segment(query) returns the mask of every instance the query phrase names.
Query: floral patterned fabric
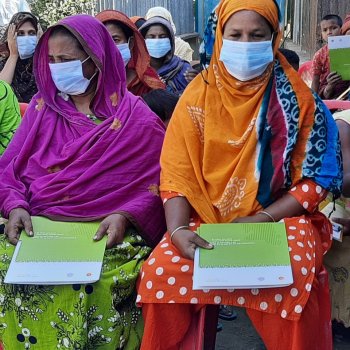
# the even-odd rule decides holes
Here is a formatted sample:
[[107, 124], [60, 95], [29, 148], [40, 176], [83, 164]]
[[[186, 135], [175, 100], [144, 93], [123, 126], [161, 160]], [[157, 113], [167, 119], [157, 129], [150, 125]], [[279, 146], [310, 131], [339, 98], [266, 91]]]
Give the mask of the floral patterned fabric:
[[[100, 280], [94, 284], [80, 285], [43, 286], [37, 285], [11, 285], [0, 282], [0, 338], [5, 350], [20, 350], [24, 349], [41, 350], [59, 349], [112, 350], [121, 348], [133, 350], [139, 348], [142, 336], [143, 325], [140, 310], [135, 307], [135, 283], [142, 263], [151, 251], [137, 233], [132, 232], [124, 239], [124, 243], [106, 251], [103, 264], [103, 270]], [[14, 246], [10, 245], [4, 236], [0, 236], [0, 280], [3, 281], [14, 251]]]

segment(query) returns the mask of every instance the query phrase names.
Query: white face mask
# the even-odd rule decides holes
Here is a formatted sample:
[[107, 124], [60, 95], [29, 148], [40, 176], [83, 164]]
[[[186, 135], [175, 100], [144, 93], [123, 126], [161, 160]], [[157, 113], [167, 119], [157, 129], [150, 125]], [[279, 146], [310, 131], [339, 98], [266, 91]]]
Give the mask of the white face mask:
[[27, 35], [25, 36], [17, 36], [16, 40], [18, 49], [19, 55], [22, 60], [25, 59], [32, 57], [35, 51], [35, 50], [37, 43], [37, 37], [33, 35]]
[[252, 42], [242, 42], [223, 39], [223, 44], [221, 49], [220, 58], [228, 72], [234, 77], [241, 81], [247, 81], [255, 78], [263, 74], [269, 65], [274, 59], [272, 44], [272, 41]]
[[129, 48], [129, 43], [122, 43], [124, 44], [120, 44], [116, 45], [120, 52], [124, 62], [124, 66], [126, 67], [129, 62], [131, 58], [131, 52]]
[[148, 51], [151, 57], [155, 58], [159, 58], [164, 57], [170, 50], [171, 52], [171, 46], [170, 39], [168, 38], [161, 38], [159, 39], [147, 39], [145, 40]]
[[79, 95], [85, 93], [91, 81], [97, 72], [89, 79], [85, 78], [83, 74], [82, 64], [87, 61], [91, 57], [87, 57], [84, 61], [77, 60], [60, 63], [49, 64], [50, 69], [52, 78], [58, 90], [68, 95]]

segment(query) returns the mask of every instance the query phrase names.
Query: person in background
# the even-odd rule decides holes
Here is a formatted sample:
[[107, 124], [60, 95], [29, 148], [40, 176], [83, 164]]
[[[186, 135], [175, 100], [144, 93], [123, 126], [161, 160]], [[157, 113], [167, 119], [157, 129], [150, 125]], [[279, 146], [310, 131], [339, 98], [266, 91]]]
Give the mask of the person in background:
[[350, 35], [350, 14], [348, 14], [345, 19], [342, 27], [342, 34], [345, 35]]
[[27, 1], [25, 0], [0, 0], [0, 27], [7, 25], [12, 17], [12, 16], [19, 12], [30, 12], [30, 6], [29, 6]]
[[[342, 184], [342, 165], [338, 131], [332, 116], [319, 97], [308, 88], [278, 49], [283, 29], [276, 0], [222, 0], [217, 10], [218, 20], [213, 53], [210, 66], [194, 79], [179, 101], [167, 130], [161, 154], [161, 194], [164, 204], [168, 231], [143, 265], [138, 287], [137, 305], [142, 306], [145, 324], [141, 350], [168, 349], [179, 349], [186, 334], [201, 309], [207, 304], [218, 305], [222, 304], [243, 307], [269, 350], [330, 350], [332, 345], [329, 290], [322, 258], [331, 246], [332, 227], [328, 219], [318, 211], [318, 205], [329, 192], [339, 197]], [[287, 236], [294, 281], [291, 286], [280, 288], [209, 290], [193, 290], [193, 260], [195, 248], [216, 249], [195, 232], [201, 223], [253, 223], [276, 222], [284, 221]]]
[[38, 39], [42, 33], [39, 29], [39, 24], [37, 18], [29, 12], [19, 12], [13, 16], [9, 24], [0, 41], [0, 79], [11, 85], [19, 102], [29, 103], [32, 97], [36, 94], [37, 90], [36, 84], [33, 72], [33, 57], [36, 47]]
[[284, 56], [287, 60], [290, 65], [298, 72], [300, 64], [300, 58], [296, 52], [292, 50], [283, 48], [280, 48], [279, 50]]
[[[46, 31], [39, 42], [34, 61], [34, 68], [39, 92], [31, 101], [25, 116], [12, 141], [0, 160], [0, 207], [2, 216], [8, 220], [4, 235], [0, 235], [0, 321], [1, 325], [0, 340], [6, 350], [21, 350], [31, 348], [38, 350], [65, 349], [92, 349], [97, 350], [138, 349], [143, 331], [142, 317], [135, 305], [135, 286], [141, 264], [165, 232], [164, 214], [158, 188], [160, 167], [159, 160], [165, 128], [162, 122], [142, 101], [127, 90], [125, 68], [122, 58], [105, 26], [90, 15], [76, 15], [64, 19]], [[85, 285], [10, 285], [3, 282], [22, 227], [29, 236], [35, 236], [30, 215], [46, 217], [58, 221], [100, 221], [100, 226], [92, 240], [100, 240], [107, 235], [102, 275], [97, 283]]]
[[147, 20], [153, 17], [161, 17], [165, 19], [170, 23], [174, 33], [175, 39], [175, 49], [174, 54], [182, 59], [186, 61], [191, 62], [193, 58], [193, 50], [189, 44], [185, 41], [176, 35], [176, 27], [171, 14], [166, 8], [157, 6], [149, 9], [145, 15], [145, 19]]
[[322, 99], [335, 99], [341, 95], [349, 86], [349, 82], [342, 81], [341, 77], [335, 72], [330, 72], [330, 64], [328, 44], [328, 38], [331, 36], [336, 36], [341, 35], [342, 20], [338, 15], [330, 14], [323, 17], [320, 24], [322, 40], [325, 44], [314, 56], [312, 64], [312, 72], [313, 76], [311, 88], [317, 93], [319, 94]]
[[11, 88], [6, 82], [0, 80], [0, 157], [4, 153], [13, 136], [21, 121], [20, 111], [18, 101]]
[[193, 70], [189, 62], [185, 61], [174, 54], [175, 46], [175, 37], [170, 22], [162, 17], [152, 17], [144, 23], [140, 29], [141, 33], [145, 39], [146, 45], [151, 58], [151, 65], [157, 72], [160, 77], [165, 83], [169, 91], [178, 95], [182, 94], [191, 79], [186, 78], [186, 72]]
[[130, 20], [135, 24], [138, 29], [146, 22], [145, 18], [138, 16], [132, 16], [134, 17], [130, 17]]
[[123, 58], [126, 70], [127, 82], [127, 87], [129, 91], [138, 96], [140, 96], [154, 89], [165, 89], [165, 85], [159, 78], [157, 73], [150, 65], [150, 57], [147, 50], [144, 39], [136, 27], [129, 18], [122, 12], [111, 10], [106, 10], [96, 15], [96, 18], [100, 20], [106, 27], [120, 52]]
[[143, 95], [142, 97], [150, 109], [162, 120], [166, 127], [167, 127], [170, 121], [172, 115], [180, 97], [166, 90], [161, 89], [157, 89]]

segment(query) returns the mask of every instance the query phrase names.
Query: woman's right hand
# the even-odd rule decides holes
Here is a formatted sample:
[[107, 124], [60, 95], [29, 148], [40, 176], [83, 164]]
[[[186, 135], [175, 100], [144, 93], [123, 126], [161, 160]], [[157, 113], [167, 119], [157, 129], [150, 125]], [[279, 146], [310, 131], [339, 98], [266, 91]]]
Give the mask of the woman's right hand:
[[11, 210], [8, 221], [5, 228], [5, 234], [8, 238], [9, 242], [16, 246], [22, 229], [24, 229], [28, 236], [34, 236], [31, 218], [29, 214], [25, 209], [21, 208], [17, 208], [12, 210]]
[[192, 231], [187, 229], [183, 229], [175, 232], [172, 239], [173, 244], [178, 248], [182, 256], [193, 261], [194, 257], [195, 249], [199, 247], [206, 249], [213, 249], [214, 246], [199, 236], [199, 235]]
[[16, 41], [17, 36], [16, 27], [14, 24], [10, 24], [8, 30], [7, 39], [10, 56], [18, 57], [19, 53], [18, 54], [17, 39]]

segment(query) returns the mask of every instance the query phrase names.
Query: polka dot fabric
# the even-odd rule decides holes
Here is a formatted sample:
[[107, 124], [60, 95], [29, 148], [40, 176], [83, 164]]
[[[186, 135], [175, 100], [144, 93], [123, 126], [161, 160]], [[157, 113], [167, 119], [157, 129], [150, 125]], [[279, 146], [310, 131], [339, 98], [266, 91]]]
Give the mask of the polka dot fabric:
[[[234, 305], [253, 309], [269, 313], [279, 314], [283, 318], [291, 320], [298, 320], [306, 304], [317, 273], [322, 265], [322, 257], [330, 245], [330, 225], [323, 215], [317, 212], [312, 215], [283, 219], [286, 225], [290, 255], [294, 279], [294, 284], [288, 287], [267, 289], [223, 290], [212, 290], [192, 291], [193, 262], [182, 257], [176, 247], [171, 243], [169, 233], [165, 235], [143, 266], [138, 289], [138, 304], [149, 303], [175, 303], [208, 304], [219, 304]], [[301, 203], [305, 202], [309, 203], [308, 210], [315, 212], [317, 205], [327, 194], [321, 188], [321, 192], [312, 181], [304, 181], [291, 190], [294, 197]], [[190, 222], [190, 230], [195, 230], [200, 224], [200, 218], [194, 215]], [[173, 193], [165, 193], [168, 199], [177, 195]]]

